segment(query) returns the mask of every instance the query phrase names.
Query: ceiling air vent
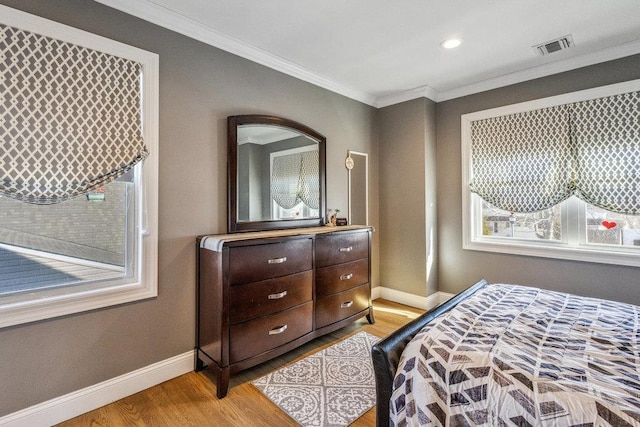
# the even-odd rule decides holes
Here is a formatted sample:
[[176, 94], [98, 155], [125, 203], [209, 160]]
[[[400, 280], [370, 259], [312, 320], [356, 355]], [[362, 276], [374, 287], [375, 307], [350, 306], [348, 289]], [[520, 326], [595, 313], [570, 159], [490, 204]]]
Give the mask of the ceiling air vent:
[[533, 47], [537, 54], [537, 55], [542, 56], [546, 55], [562, 50], [567, 49], [574, 46], [573, 39], [571, 35], [567, 35], [557, 39], [540, 44]]

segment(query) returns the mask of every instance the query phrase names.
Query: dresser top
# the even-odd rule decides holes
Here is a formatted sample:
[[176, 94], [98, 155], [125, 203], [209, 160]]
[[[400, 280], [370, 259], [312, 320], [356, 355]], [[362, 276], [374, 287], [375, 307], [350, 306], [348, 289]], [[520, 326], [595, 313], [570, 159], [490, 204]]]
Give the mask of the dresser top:
[[298, 228], [241, 233], [213, 235], [209, 235], [201, 236], [200, 245], [201, 248], [217, 252], [221, 251], [225, 243], [235, 241], [239, 241], [255, 239], [272, 238], [303, 235], [314, 235], [335, 232], [359, 230], [373, 230], [371, 226], [355, 225], [349, 225], [345, 226], [323, 226], [303, 228]]

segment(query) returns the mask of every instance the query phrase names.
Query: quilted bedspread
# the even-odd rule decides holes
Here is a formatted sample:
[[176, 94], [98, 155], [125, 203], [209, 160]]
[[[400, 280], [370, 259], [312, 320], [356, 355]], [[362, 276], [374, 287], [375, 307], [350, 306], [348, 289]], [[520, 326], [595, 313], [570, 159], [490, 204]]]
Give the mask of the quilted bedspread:
[[437, 318], [418, 333], [405, 349], [397, 371], [390, 406], [391, 426], [412, 426], [640, 426], [640, 307], [521, 286], [495, 284], [480, 290], [446, 314]]

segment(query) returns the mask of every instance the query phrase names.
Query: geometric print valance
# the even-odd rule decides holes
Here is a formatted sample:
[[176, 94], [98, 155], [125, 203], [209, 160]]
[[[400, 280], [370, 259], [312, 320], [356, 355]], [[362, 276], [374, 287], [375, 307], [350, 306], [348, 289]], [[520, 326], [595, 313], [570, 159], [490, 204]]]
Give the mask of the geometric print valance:
[[549, 208], [574, 195], [589, 203], [613, 212], [635, 215], [640, 214], [640, 91], [600, 98], [471, 122], [471, 158], [472, 176], [470, 188], [487, 202], [503, 210], [515, 212], [534, 212]]
[[31, 203], [52, 204], [86, 193], [123, 175], [149, 154], [142, 138], [141, 94], [142, 66], [137, 62], [0, 24], [0, 144], [0, 195]]
[[319, 173], [319, 152], [316, 148], [315, 150], [278, 156], [273, 158], [271, 178], [271, 197], [278, 205], [284, 209], [290, 209], [302, 202], [312, 209], [318, 209], [320, 200]]

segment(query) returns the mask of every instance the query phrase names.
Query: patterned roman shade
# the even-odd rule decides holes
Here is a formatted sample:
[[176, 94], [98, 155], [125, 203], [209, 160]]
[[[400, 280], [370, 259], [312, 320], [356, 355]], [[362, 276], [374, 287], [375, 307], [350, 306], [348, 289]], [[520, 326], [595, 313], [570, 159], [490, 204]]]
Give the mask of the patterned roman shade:
[[319, 154], [318, 150], [313, 150], [300, 153], [295, 153], [274, 157], [273, 161], [271, 181], [271, 194], [274, 201], [280, 206], [285, 209], [290, 209], [302, 202], [313, 209], [318, 209], [319, 205]]
[[142, 138], [141, 107], [141, 91], [142, 65], [133, 61], [0, 24], [0, 131], [2, 135], [0, 154], [0, 194], [14, 199], [37, 204], [52, 204], [80, 195], [114, 180], [128, 171], [149, 154]]
[[638, 91], [602, 98], [475, 121], [471, 123], [471, 145], [472, 177], [470, 188], [487, 202], [503, 210], [515, 212], [534, 212], [549, 208], [574, 195], [589, 203], [614, 212], [629, 214], [640, 214], [640, 96]]
[[571, 169], [571, 147], [569, 135], [569, 118], [566, 106], [560, 106], [471, 122], [473, 180], [470, 188], [488, 202], [504, 210], [516, 212], [530, 212], [539, 211], [555, 205], [568, 198], [572, 194]]
[[640, 213], [640, 92], [632, 92], [572, 104], [571, 130], [575, 153], [575, 166], [574, 171], [577, 196], [586, 202], [613, 212], [636, 215]]

